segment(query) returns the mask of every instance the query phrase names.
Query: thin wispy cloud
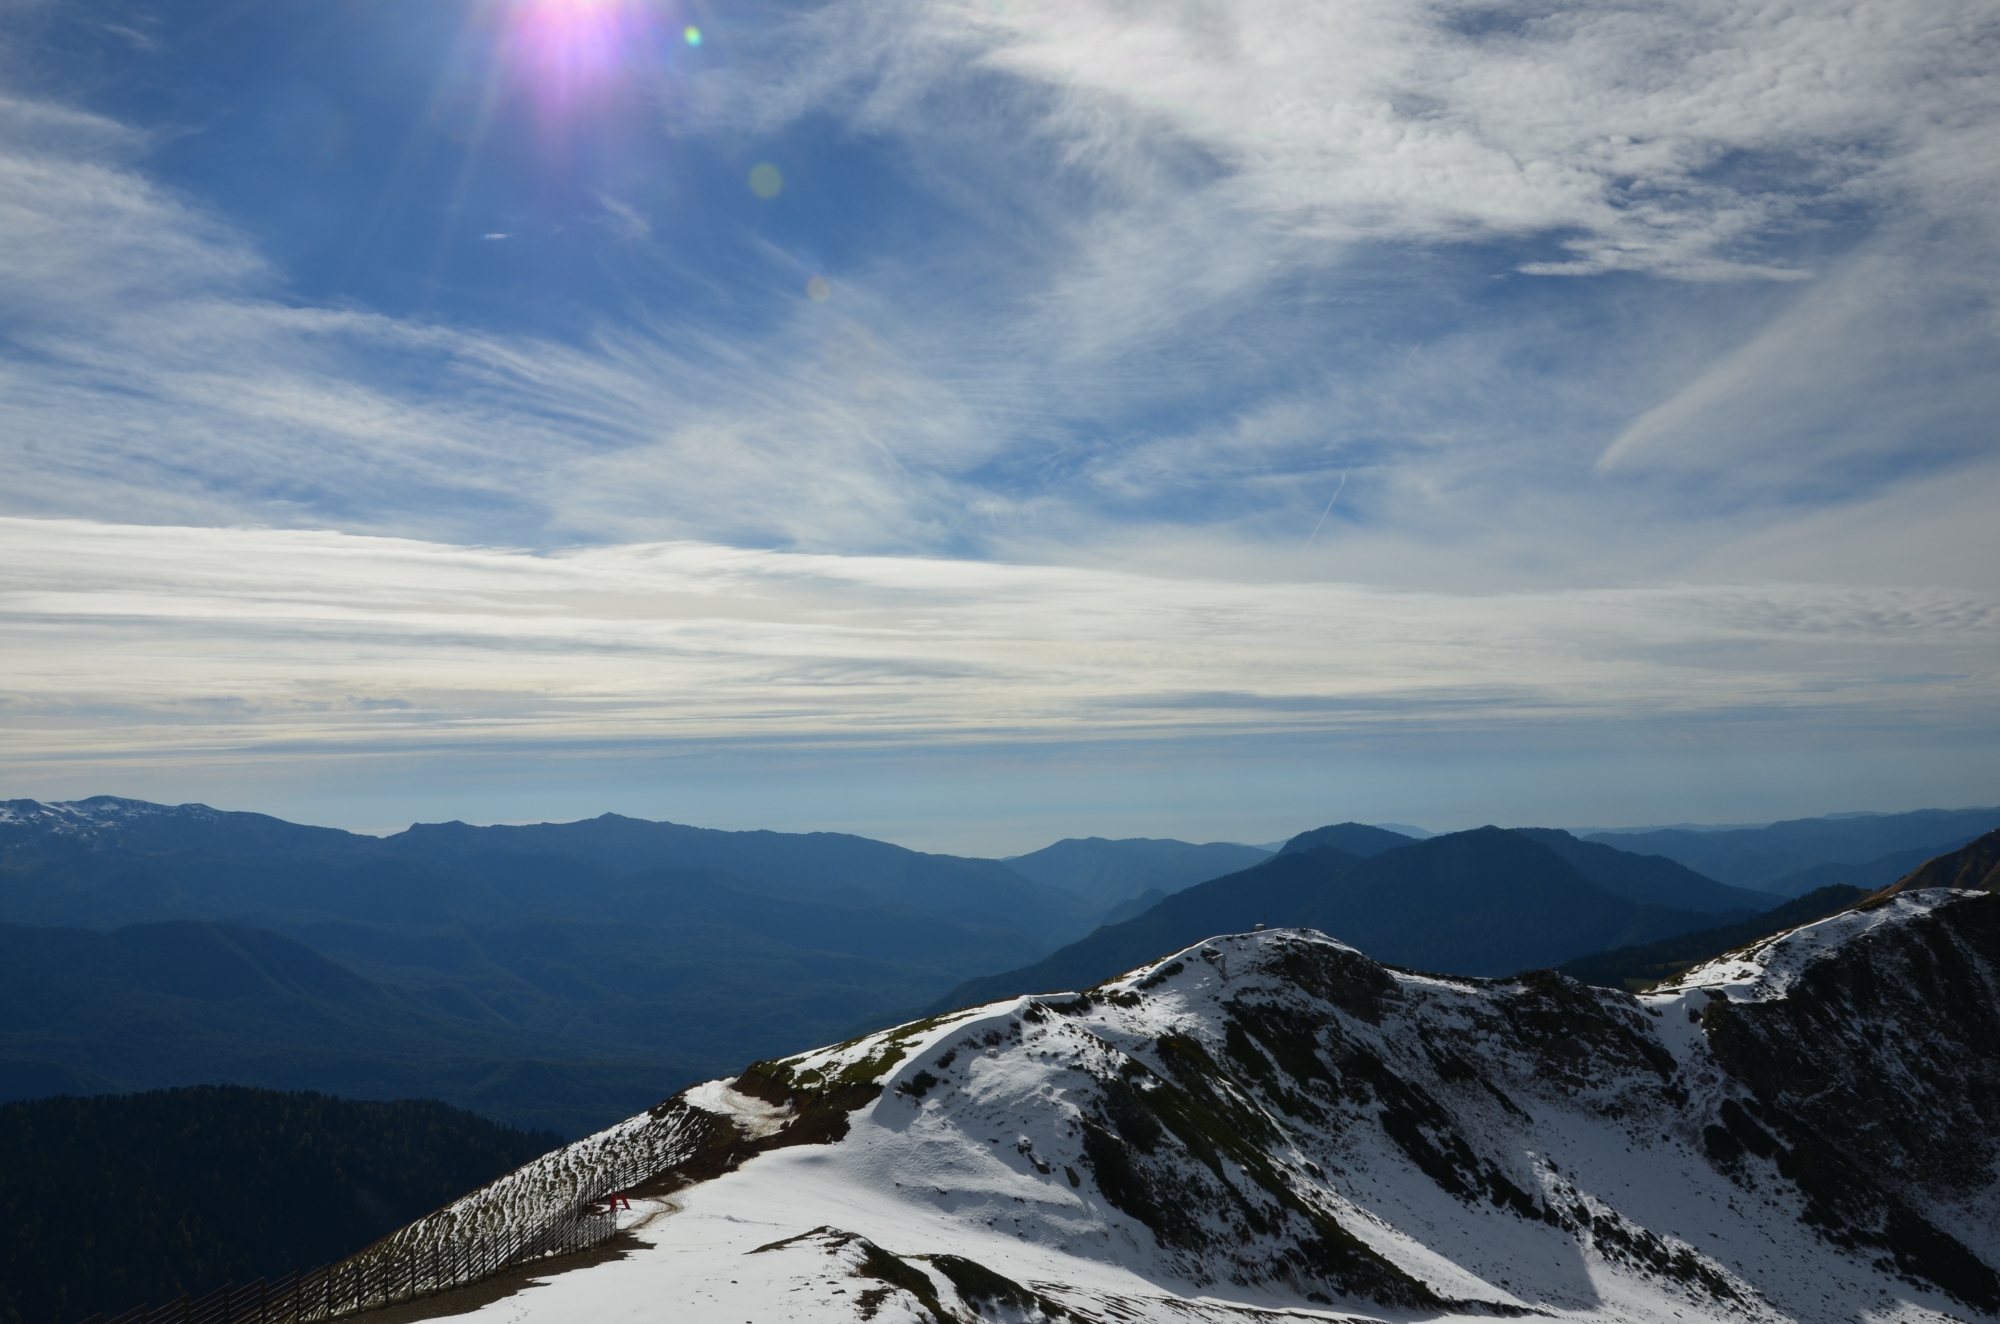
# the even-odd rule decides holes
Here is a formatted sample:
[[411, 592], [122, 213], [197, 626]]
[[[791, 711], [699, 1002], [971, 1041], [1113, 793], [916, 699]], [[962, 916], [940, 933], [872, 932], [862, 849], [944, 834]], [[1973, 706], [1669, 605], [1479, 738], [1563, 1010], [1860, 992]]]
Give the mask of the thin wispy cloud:
[[[127, 518], [301, 521], [468, 536], [480, 529], [517, 538], [687, 531], [749, 539], [903, 545], [931, 541], [942, 475], [978, 439], [977, 427], [954, 426], [952, 401], [851, 323], [831, 316], [751, 347], [692, 329], [608, 331], [580, 346], [520, 335], [498, 335], [283, 300], [277, 276], [244, 238], [129, 169], [20, 141], [0, 145], [7, 245], [0, 249], [0, 287], [10, 296], [12, 353], [0, 358], [0, 426], [15, 443], [7, 504], [17, 513], [115, 512]], [[54, 112], [17, 115], [16, 124], [100, 127]], [[635, 212], [617, 217], [627, 239], [645, 237]]]
[[[786, 97], [717, 101], [719, 114], [781, 119], [832, 106], [871, 129], [908, 136], [931, 163], [978, 134], [1027, 136], [1040, 150], [987, 153], [1016, 163], [1018, 190], [1088, 195], [1083, 211], [1028, 214], [1061, 254], [1020, 316], [1021, 344], [1058, 348], [1048, 372], [1140, 377], [1165, 395], [1173, 378], [1226, 397], [1255, 371], [1217, 368], [1234, 347], [1282, 360], [1316, 339], [1336, 361], [1355, 351], [1348, 333], [1437, 344], [1408, 325], [1381, 275], [1440, 245], [1482, 245], [1486, 273], [1584, 277], [1624, 271], [1711, 285], [1781, 282], [1797, 292], [1735, 295], [1742, 313], [1625, 290], [1614, 296], [1624, 339], [1666, 360], [1578, 358], [1582, 326], [1565, 326], [1567, 373], [1512, 365], [1515, 395], [1478, 402], [1496, 412], [1539, 414], [1526, 436], [1478, 425], [1480, 410], [1410, 408], [1436, 397], [1406, 379], [1396, 406], [1349, 423], [1357, 383], [1382, 384], [1379, 362], [1286, 383], [1295, 401], [1329, 420], [1322, 432], [1400, 434], [1403, 477], [1436, 485], [1437, 438], [1538, 453], [1545, 465], [1660, 465], [1710, 474], [1738, 507], [1851, 498], [1893, 474], [1913, 435], [1927, 463], [1969, 464], [1989, 450], [1990, 391], [2000, 242], [1991, 224], [2000, 164], [1981, 144], [2000, 128], [1990, 13], [1981, 5], [1880, 3], [1808, 11], [1749, 3], [1688, 3], [1645, 7], [1246, 3], [1144, 9], [1094, 4], [827, 6], [801, 21]], [[1454, 336], [1471, 357], [1441, 364], [1446, 379], [1477, 371], [1522, 330], [1503, 314], [1460, 305]], [[1094, 465], [1129, 476], [1156, 442], [1141, 436], [1137, 451], [1107, 446]], [[1428, 255], [1396, 275], [1420, 309], [1432, 294]], [[1707, 328], [1706, 363], [1674, 343], [1697, 318]], [[1549, 418], [1549, 388], [1602, 406]], [[1235, 419], [1207, 430], [1209, 454], [1230, 455]], [[1299, 298], [1348, 308], [1297, 319]]]

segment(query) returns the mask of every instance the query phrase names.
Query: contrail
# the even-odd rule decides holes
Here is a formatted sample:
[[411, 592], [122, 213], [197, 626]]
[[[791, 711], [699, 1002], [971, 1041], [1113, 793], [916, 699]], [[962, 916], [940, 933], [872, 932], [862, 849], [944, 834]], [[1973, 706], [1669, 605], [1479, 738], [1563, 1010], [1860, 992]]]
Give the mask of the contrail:
[[1346, 473], [1343, 471], [1337, 488], [1304, 545], [1310, 546], [1344, 488]]

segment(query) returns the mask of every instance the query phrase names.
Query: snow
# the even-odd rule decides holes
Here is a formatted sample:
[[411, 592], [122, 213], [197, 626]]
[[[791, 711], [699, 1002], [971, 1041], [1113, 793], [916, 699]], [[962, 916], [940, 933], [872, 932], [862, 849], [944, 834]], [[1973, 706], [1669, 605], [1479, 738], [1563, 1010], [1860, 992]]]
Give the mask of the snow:
[[[1837, 945], [1951, 902], [1952, 895], [1916, 893], [1877, 909], [1808, 926], [1707, 967], [1642, 1000], [1604, 992], [1606, 1014], [1669, 1051], [1695, 1107], [1671, 1106], [1650, 1069], [1556, 1084], [1494, 1009], [1519, 987], [1393, 972], [1379, 1025], [1339, 1012], [1340, 1032], [1414, 1080], [1435, 1044], [1471, 1060], [1489, 1086], [1427, 1078], [1470, 1146], [1543, 1205], [1592, 1220], [1582, 1232], [1452, 1194], [1418, 1169], [1361, 1107], [1314, 1128], [1272, 1112], [1280, 1137], [1268, 1154], [1292, 1190], [1457, 1308], [1410, 1313], [1359, 1300], [1312, 1302], [1278, 1279], [1231, 1281], [1169, 1248], [1099, 1191], [1080, 1136], [1105, 1076], [1154, 1059], [1161, 1035], [1193, 1035], [1218, 1056], [1230, 999], [1291, 996], [1271, 972], [1273, 953], [1303, 943], [1346, 952], [1323, 935], [1284, 930], [1219, 937], [1179, 955], [1182, 970], [1139, 995], [1142, 979], [1170, 962], [1133, 973], [1080, 1011], [1068, 995], [1013, 999], [786, 1060], [787, 1067], [826, 1078], [876, 1062], [881, 1095], [852, 1114], [845, 1139], [767, 1150], [733, 1171], [657, 1200], [638, 1200], [627, 1224], [641, 1244], [629, 1257], [566, 1274], [479, 1310], [489, 1321], [656, 1320], [664, 1304], [687, 1323], [932, 1318], [915, 1296], [859, 1274], [872, 1244], [926, 1276], [942, 1308], [974, 1316], [932, 1256], [963, 1256], [1087, 1320], [1474, 1319], [1509, 1310], [1573, 1321], [1947, 1321], [1975, 1313], [1936, 1292], [1884, 1274], [1803, 1226], [1798, 1193], [1779, 1181], [1734, 1183], [1702, 1154], [1700, 1099], [1727, 1093], [1693, 1018], [1710, 997], [1779, 998], [1813, 958]], [[776, 1136], [791, 1114], [716, 1080], [687, 1090], [681, 1101], [754, 1137]], [[662, 1153], [662, 1119], [648, 1114], [538, 1163], [585, 1170], [643, 1135]], [[1662, 1253], [1703, 1265], [1735, 1300], [1654, 1272], [1618, 1251], [1618, 1237], [1652, 1238]], [[1193, 1211], [1211, 1231], [1233, 1226], [1221, 1206]], [[1039, 1308], [1011, 1311], [987, 1301], [988, 1317], [1040, 1319]]]
[[1940, 888], [1904, 892], [1866, 910], [1851, 910], [1762, 939], [1698, 966], [1658, 986], [1657, 995], [1708, 990], [1737, 1002], [1755, 1002], [1783, 996], [1812, 961], [1877, 929], [1904, 923], [1941, 906], [1979, 893]]
[[220, 817], [219, 812], [200, 804], [169, 806], [111, 796], [99, 796], [83, 800], [64, 802], [41, 802], [30, 799], [0, 801], [0, 827], [10, 826], [60, 837], [90, 837], [140, 819], [164, 816], [175, 816], [212, 820]]
[[742, 1134], [750, 1138], [762, 1138], [777, 1133], [793, 1116], [789, 1108], [765, 1102], [740, 1093], [731, 1088], [728, 1082], [719, 1080], [701, 1083], [684, 1092], [682, 1098], [690, 1105], [733, 1120]]

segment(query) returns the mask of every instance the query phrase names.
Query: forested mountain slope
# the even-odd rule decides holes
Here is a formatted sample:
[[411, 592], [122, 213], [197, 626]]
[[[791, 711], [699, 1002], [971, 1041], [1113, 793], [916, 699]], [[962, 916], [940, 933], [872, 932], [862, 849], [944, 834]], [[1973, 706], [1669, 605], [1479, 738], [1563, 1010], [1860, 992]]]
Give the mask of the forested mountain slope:
[[433, 1102], [360, 1103], [319, 1095], [236, 1088], [197, 1088], [98, 1098], [59, 1098], [0, 1106], [0, 1320], [10, 1324], [72, 1324], [86, 1316], [308, 1268], [352, 1254], [410, 1219], [516, 1168], [559, 1143], [555, 1135], [519, 1131]]
[[495, 1017], [441, 1016], [402, 991], [372, 982], [281, 934], [219, 923], [182, 921], [121, 928], [110, 933], [0, 924], [0, 1101], [226, 1083], [287, 1090], [312, 1089], [361, 1099], [438, 1098], [512, 1123], [574, 1136], [587, 1133], [657, 1097], [664, 1084], [703, 1075], [715, 1056], [665, 1052], [592, 1053], [558, 1032], [532, 1032]]

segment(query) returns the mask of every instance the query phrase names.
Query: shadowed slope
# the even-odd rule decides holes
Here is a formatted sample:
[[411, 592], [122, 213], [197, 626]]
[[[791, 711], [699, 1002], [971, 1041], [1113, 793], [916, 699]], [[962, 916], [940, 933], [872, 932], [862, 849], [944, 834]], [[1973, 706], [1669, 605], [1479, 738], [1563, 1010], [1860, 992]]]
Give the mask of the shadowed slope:
[[115, 1097], [59, 1098], [0, 1106], [0, 1319], [59, 1324], [139, 1304], [305, 1269], [351, 1254], [407, 1221], [544, 1153], [559, 1143], [557, 1135], [519, 1131], [432, 1101], [356, 1102], [315, 1094], [206, 1087]]
[[1571, 960], [1557, 967], [1563, 974], [1599, 986], [1634, 991], [1679, 974], [1701, 962], [1716, 958], [1735, 948], [1849, 908], [1866, 895], [1861, 889], [1834, 885], [1805, 895], [1746, 921], [1693, 931], [1654, 943], [1615, 949]]
[[934, 1011], [1011, 995], [1087, 987], [1209, 934], [1257, 925], [1317, 927], [1400, 965], [1471, 975], [1497, 975], [1526, 967], [1551, 965], [1579, 954], [1706, 927], [1712, 915], [1638, 904], [1592, 883], [1548, 847], [1514, 832], [1490, 827], [1413, 842], [1363, 860], [1327, 846], [1282, 852], [1259, 866], [1187, 889], [1132, 920], [1106, 927], [1024, 969], [966, 982], [933, 1005]]
[[0, 925], [0, 1099], [228, 1083], [283, 1089], [316, 1089], [362, 1098], [437, 1097], [568, 1135], [583, 1133], [704, 1069], [705, 1061], [687, 1053], [591, 1053], [557, 1034], [526, 1031], [490, 1013], [476, 1022], [435, 1013], [277, 933], [224, 924], [185, 921], [123, 928], [109, 933]]
[[1778, 900], [1772, 894], [1720, 884], [1664, 856], [1640, 855], [1603, 842], [1580, 840], [1561, 829], [1521, 828], [1513, 830], [1550, 848], [1594, 883], [1637, 903], [1713, 912], [1769, 910]]
[[1912, 890], [1941, 887], [1993, 892], [2000, 891], [2000, 829], [1985, 835], [1958, 850], [1930, 860], [1885, 891], [1884, 896]]
[[1704, 831], [1666, 829], [1635, 833], [1597, 833], [1588, 838], [1628, 851], [1665, 856], [1728, 885], [1763, 889], [1821, 863], [1863, 864], [1900, 851], [1927, 850], [1935, 854], [1954, 849], [2000, 826], [2000, 807], [1792, 820], [1757, 828]]
[[1167, 895], [1192, 885], [1255, 865], [1272, 853], [1264, 848], [1228, 842], [1214, 842], [1198, 845], [1169, 839], [1108, 839], [1093, 837], [1065, 839], [1035, 852], [1003, 861], [1008, 867], [1034, 881], [1075, 894], [1094, 906], [1113, 907], [1151, 890]]

